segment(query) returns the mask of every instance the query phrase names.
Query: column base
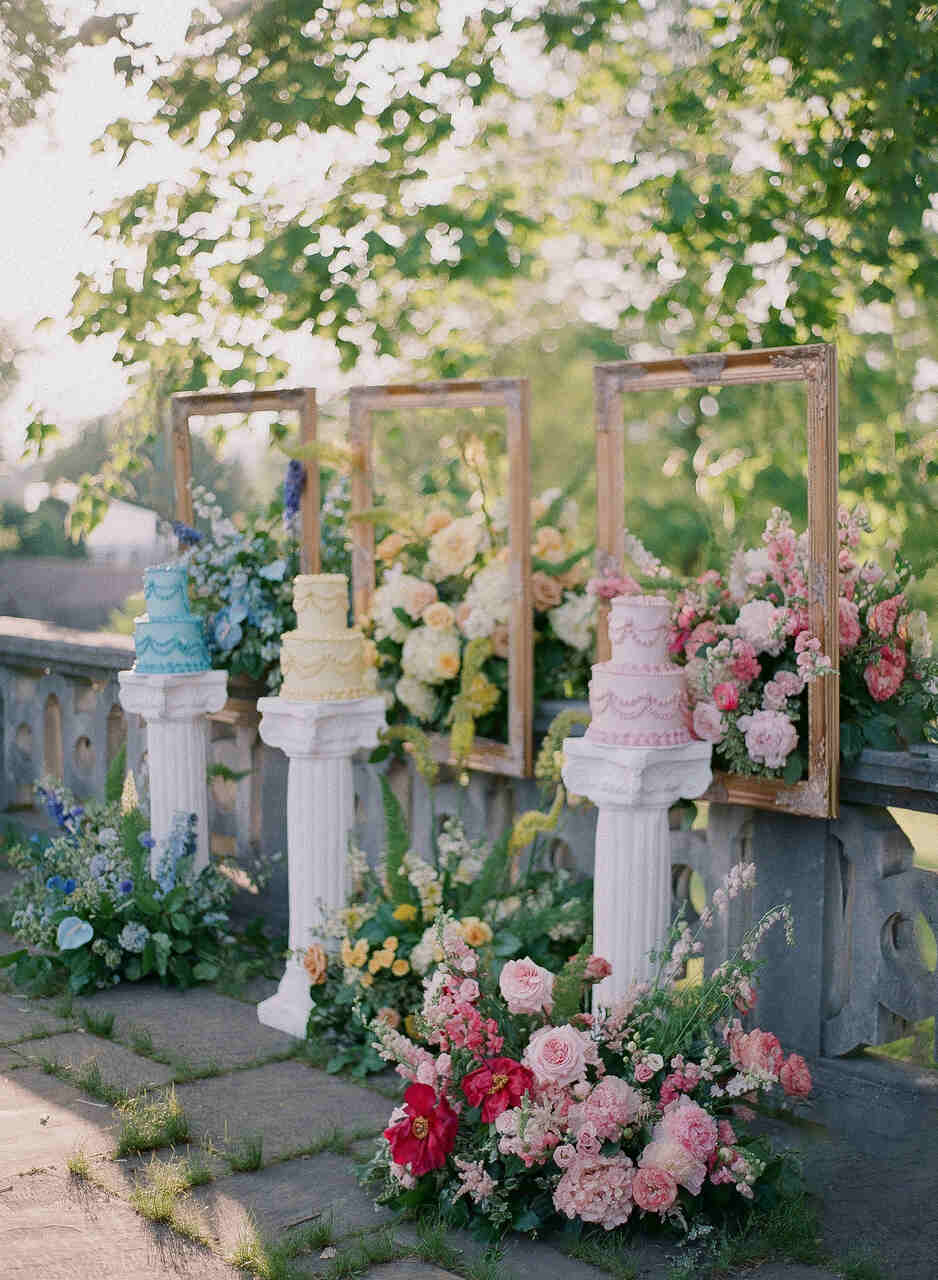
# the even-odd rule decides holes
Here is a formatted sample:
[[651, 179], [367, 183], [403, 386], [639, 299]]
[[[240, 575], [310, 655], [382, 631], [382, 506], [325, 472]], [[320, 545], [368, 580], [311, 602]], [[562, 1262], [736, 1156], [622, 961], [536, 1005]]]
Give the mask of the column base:
[[301, 965], [291, 957], [275, 994], [259, 1003], [257, 1007], [258, 1020], [262, 1024], [300, 1039], [305, 1039], [309, 1014], [312, 1008], [309, 977]]

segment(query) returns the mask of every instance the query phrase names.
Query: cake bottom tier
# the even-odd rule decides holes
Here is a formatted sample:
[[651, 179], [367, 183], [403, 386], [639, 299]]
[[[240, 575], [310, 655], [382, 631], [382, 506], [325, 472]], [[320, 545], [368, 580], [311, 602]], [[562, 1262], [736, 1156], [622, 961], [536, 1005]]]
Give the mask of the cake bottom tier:
[[135, 670], [145, 674], [193, 673], [210, 669], [211, 665], [202, 619], [192, 617], [154, 620], [144, 617], [136, 619], [134, 636], [136, 657]]
[[360, 632], [352, 631], [344, 636], [316, 639], [303, 632], [296, 631], [283, 634], [280, 664], [283, 678], [280, 696], [288, 700], [302, 701], [339, 700], [369, 696], [365, 685], [364, 641]]
[[594, 665], [589, 694], [592, 719], [586, 736], [595, 741], [610, 745], [664, 747], [681, 745], [695, 739], [689, 728], [690, 718], [684, 675], [680, 668], [670, 665], [642, 670], [619, 667], [614, 664]]

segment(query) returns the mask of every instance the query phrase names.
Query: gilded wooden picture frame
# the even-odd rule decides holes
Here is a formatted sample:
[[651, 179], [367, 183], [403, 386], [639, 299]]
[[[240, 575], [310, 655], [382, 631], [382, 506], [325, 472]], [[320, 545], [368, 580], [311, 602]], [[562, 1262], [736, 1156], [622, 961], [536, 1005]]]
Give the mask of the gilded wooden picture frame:
[[[372, 509], [374, 498], [374, 414], [382, 411], [495, 407], [505, 410], [505, 442], [508, 455], [508, 546], [512, 596], [509, 637], [508, 744], [478, 737], [467, 763], [471, 768], [523, 777], [530, 776], [532, 768], [533, 696], [533, 634], [531, 588], [531, 554], [529, 384], [527, 379], [494, 378], [478, 380], [447, 380], [413, 384], [360, 387], [351, 389], [349, 439], [356, 456], [351, 485], [353, 600], [356, 619], [368, 613], [376, 583], [373, 525], [365, 521], [355, 521], [354, 514]], [[435, 733], [430, 736], [436, 760], [450, 763], [449, 736]]]
[[[303, 445], [314, 444], [317, 438], [317, 412], [316, 391], [312, 388], [280, 388], [237, 392], [222, 390], [176, 393], [171, 397], [176, 519], [191, 525], [194, 518], [191, 489], [192, 463], [189, 421], [191, 417], [249, 413], [259, 411], [293, 411], [299, 415], [300, 440]], [[300, 500], [301, 533], [300, 538], [300, 565], [302, 573], [318, 573], [320, 569], [320, 498], [319, 467], [315, 459], [303, 462], [305, 470], [305, 482]]]
[[[700, 386], [801, 382], [805, 385], [807, 405], [807, 498], [809, 558], [808, 577], [809, 613], [812, 630], [836, 665], [839, 651], [837, 505], [838, 459], [837, 429], [838, 409], [836, 347], [830, 343], [794, 347], [693, 355], [638, 362], [609, 362], [594, 367], [597, 487], [597, 546], [600, 555], [621, 566], [625, 555], [625, 470], [626, 464], [623, 394]], [[705, 799], [824, 818], [837, 816], [839, 775], [839, 683], [837, 673], [813, 683], [809, 689], [808, 777], [796, 783], [718, 773]], [[598, 653], [601, 660], [609, 656], [605, 609], [598, 627]]]

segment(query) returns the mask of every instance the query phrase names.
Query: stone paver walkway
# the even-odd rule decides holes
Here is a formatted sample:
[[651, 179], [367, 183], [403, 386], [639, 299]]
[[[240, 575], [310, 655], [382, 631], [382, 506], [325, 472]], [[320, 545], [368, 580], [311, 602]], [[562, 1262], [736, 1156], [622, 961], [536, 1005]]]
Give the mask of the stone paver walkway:
[[[258, 1024], [254, 1006], [202, 988], [183, 994], [141, 985], [120, 987], [72, 1007], [0, 994], [0, 1274], [11, 1280], [229, 1280], [247, 1275], [289, 1277], [364, 1275], [370, 1280], [452, 1280], [456, 1275], [480, 1277], [481, 1245], [454, 1232], [443, 1252], [414, 1226], [375, 1206], [356, 1180], [357, 1163], [386, 1122], [391, 1104], [385, 1095], [310, 1067], [295, 1042]], [[779, 1137], [803, 1151], [809, 1184], [820, 1196], [828, 1252], [841, 1260], [866, 1242], [876, 1249], [883, 1279], [934, 1280], [936, 1167], [931, 1123], [893, 1144], [880, 1132], [864, 1152], [819, 1126], [792, 1128], [775, 1123]], [[623, 1257], [595, 1256], [608, 1270], [570, 1258], [557, 1241], [507, 1240], [496, 1273], [505, 1280], [595, 1280], [610, 1273], [639, 1280], [688, 1280], [697, 1274], [693, 1254], [673, 1243], [638, 1243]], [[188, 1137], [158, 1151], [116, 1158], [122, 1123], [121, 1098], [130, 1096], [158, 1106], [174, 1096], [188, 1126]], [[750, 1270], [721, 1273], [763, 1280], [831, 1280], [843, 1271], [772, 1260]], [[89, 1033], [81, 1011], [115, 1016], [110, 1039]]]

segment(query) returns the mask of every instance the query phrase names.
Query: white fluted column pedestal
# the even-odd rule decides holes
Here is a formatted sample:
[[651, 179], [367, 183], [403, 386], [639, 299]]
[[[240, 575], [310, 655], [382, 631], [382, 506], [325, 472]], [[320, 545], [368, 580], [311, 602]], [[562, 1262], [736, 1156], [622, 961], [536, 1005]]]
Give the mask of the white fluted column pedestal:
[[569, 793], [588, 797], [598, 808], [594, 877], [594, 951], [611, 962], [614, 973], [595, 987], [594, 1002], [607, 1007], [626, 992], [632, 983], [652, 977], [647, 953], [662, 946], [670, 923], [672, 897], [668, 808], [681, 798], [693, 799], [704, 793], [710, 782], [711, 743], [696, 741], [674, 747], [636, 748], [605, 746], [587, 738], [565, 739], [563, 779]]
[[303, 1039], [310, 1010], [309, 978], [302, 964], [302, 952], [313, 943], [335, 945], [324, 933], [325, 918], [346, 905], [348, 886], [348, 839], [354, 823], [353, 755], [374, 748], [385, 722], [385, 700], [381, 697], [335, 701], [301, 702], [275, 697], [259, 699], [260, 736], [267, 745], [283, 750], [289, 759], [287, 802], [290, 954], [277, 993], [258, 1005], [259, 1022]]
[[147, 674], [132, 670], [119, 672], [120, 701], [123, 710], [143, 716], [146, 726], [150, 803], [150, 830], [156, 845], [151, 852], [151, 872], [155, 867], [160, 844], [170, 832], [176, 812], [196, 813], [197, 849], [194, 868], [197, 873], [209, 863], [207, 756], [207, 715], [221, 710], [227, 699], [227, 676], [225, 672], [212, 670], [194, 673]]

